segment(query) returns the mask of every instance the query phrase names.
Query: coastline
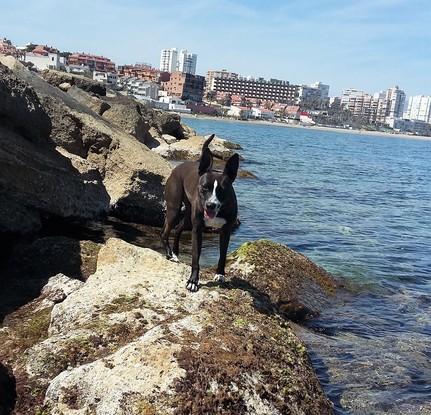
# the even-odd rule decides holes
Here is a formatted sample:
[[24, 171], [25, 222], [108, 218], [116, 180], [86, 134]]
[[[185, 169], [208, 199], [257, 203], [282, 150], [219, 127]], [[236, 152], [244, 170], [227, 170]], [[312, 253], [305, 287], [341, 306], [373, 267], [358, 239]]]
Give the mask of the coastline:
[[347, 133], [359, 135], [376, 136], [391, 138], [398, 138], [414, 140], [431, 141], [431, 136], [420, 136], [397, 133], [389, 133], [377, 131], [369, 131], [353, 129], [352, 130], [332, 127], [316, 126], [307, 126], [290, 124], [278, 122], [255, 120], [251, 120], [243, 121], [230, 118], [226, 118], [203, 115], [194, 115], [179, 113], [182, 119], [201, 119], [221, 121], [229, 122], [276, 126], [282, 127], [293, 128], [308, 129], [312, 130], [329, 131], [343, 133]]

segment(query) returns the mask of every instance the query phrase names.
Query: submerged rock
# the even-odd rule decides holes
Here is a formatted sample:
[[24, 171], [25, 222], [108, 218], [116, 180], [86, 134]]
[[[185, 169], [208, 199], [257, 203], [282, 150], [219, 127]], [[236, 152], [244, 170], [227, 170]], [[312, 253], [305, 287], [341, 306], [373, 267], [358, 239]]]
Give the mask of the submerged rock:
[[[32, 336], [32, 342], [26, 342], [26, 352], [19, 354], [14, 362], [9, 362], [22, 387], [18, 390], [17, 411], [32, 407], [42, 413], [59, 414], [83, 414], [90, 409], [94, 414], [177, 414], [194, 413], [253, 414], [332, 414], [332, 407], [324, 395], [310, 365], [305, 348], [286, 321], [270, 310], [263, 314], [256, 304], [256, 294], [235, 280], [223, 287], [205, 280], [212, 277], [204, 271], [201, 290], [194, 294], [187, 293], [184, 286], [190, 272], [189, 265], [167, 261], [164, 256], [149, 249], [136, 247], [118, 239], [109, 239], [99, 252], [96, 272], [53, 308], [45, 334]], [[26, 385], [32, 387], [33, 395], [23, 393]], [[1, 339], [8, 342], [12, 332]]]

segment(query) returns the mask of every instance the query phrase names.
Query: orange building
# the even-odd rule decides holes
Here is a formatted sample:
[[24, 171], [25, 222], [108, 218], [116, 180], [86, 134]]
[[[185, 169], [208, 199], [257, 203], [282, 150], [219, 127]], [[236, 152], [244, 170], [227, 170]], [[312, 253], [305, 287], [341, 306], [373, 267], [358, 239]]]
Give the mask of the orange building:
[[69, 65], [87, 66], [93, 71], [111, 72], [115, 72], [115, 63], [108, 58], [101, 56], [87, 54], [81, 53], [74, 53], [69, 56], [68, 61]]
[[205, 78], [203, 76], [180, 72], [173, 72], [170, 77], [170, 80], [166, 82], [162, 82], [162, 86], [165, 91], [170, 95], [179, 97], [184, 100], [187, 100], [197, 102], [201, 102], [202, 100], [205, 82]]

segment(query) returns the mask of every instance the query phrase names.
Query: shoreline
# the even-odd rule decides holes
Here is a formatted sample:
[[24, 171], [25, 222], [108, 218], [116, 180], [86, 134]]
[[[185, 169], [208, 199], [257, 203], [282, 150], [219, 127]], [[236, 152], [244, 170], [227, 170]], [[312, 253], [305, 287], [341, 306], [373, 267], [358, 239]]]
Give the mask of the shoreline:
[[307, 126], [268, 121], [252, 120], [243, 121], [230, 118], [226, 118], [203, 115], [194, 115], [179, 113], [182, 119], [199, 119], [232, 122], [245, 124], [245, 123], [249, 124], [266, 125], [290, 128], [308, 129], [312, 130], [336, 132], [345, 134], [347, 133], [359, 135], [376, 136], [390, 138], [397, 138], [426, 141], [431, 141], [431, 136], [425, 136], [413, 135], [398, 133], [389, 133], [378, 131], [370, 131], [354, 129], [348, 129], [320, 126]]

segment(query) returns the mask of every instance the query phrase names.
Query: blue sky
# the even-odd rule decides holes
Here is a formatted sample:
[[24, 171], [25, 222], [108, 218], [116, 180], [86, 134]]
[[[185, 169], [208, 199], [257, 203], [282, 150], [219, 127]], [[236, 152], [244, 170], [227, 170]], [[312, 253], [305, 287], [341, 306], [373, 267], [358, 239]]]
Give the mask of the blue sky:
[[118, 64], [141, 62], [149, 62], [158, 66], [160, 49], [166, 47], [186, 48], [198, 55], [198, 73], [204, 74], [209, 69], [227, 69], [245, 75], [279, 78], [295, 83], [309, 83], [319, 80], [331, 86], [330, 95], [338, 95], [344, 88], [355, 87], [372, 93], [398, 84], [408, 95], [431, 94], [431, 0], [338, 0], [278, 1], [190, 0], [186, 1], [172, 0], [157, 1], [135, 0], [36, 0], [0, 0], [0, 36], [6, 36], [19, 46], [28, 42], [45, 43], [67, 51], [83, 51], [108, 56]]

